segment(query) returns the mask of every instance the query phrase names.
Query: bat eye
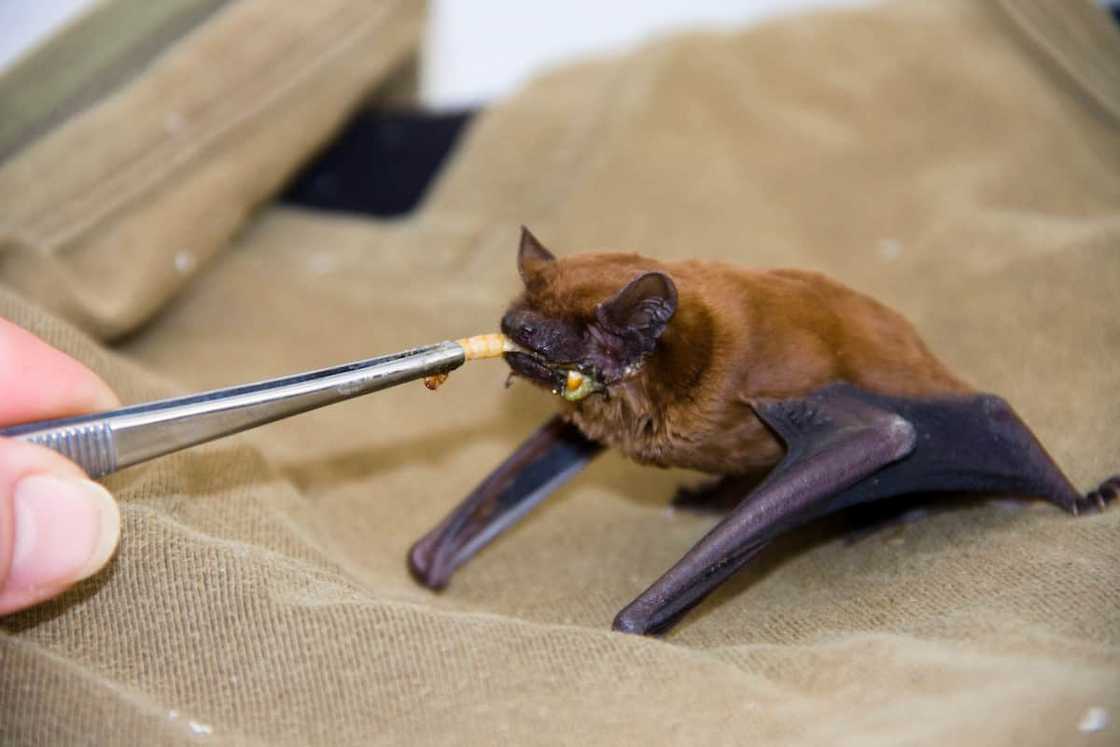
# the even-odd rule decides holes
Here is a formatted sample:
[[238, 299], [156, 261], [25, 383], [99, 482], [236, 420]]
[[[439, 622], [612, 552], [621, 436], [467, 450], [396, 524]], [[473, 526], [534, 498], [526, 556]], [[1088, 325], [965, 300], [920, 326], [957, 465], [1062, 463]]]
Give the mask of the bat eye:
[[533, 317], [533, 313], [523, 310], [509, 311], [503, 318], [501, 322], [501, 328], [504, 333], [515, 338], [533, 335], [537, 330], [536, 321]]

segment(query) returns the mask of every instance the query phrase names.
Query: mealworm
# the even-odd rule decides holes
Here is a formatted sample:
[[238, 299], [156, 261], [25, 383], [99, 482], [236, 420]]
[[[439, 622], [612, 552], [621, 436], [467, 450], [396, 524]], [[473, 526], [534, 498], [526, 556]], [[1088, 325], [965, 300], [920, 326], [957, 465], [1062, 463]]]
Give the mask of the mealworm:
[[[517, 344], [501, 333], [489, 333], [460, 339], [454, 341], [463, 348], [466, 360], [473, 360], [499, 357], [506, 352], [514, 352], [522, 350]], [[448, 373], [443, 373], [424, 378], [424, 383], [427, 388], [434, 391], [448, 379]]]
[[499, 333], [489, 333], [456, 340], [456, 343], [463, 347], [467, 360], [501, 357], [504, 352], [514, 352], [522, 350], [519, 346], [503, 334]]

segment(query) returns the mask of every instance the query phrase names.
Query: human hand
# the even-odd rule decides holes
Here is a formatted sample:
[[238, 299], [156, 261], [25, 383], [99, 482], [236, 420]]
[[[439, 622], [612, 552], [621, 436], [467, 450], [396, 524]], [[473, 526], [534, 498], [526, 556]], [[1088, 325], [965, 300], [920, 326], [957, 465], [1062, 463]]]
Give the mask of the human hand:
[[[96, 573], [108, 562], [118, 544], [121, 516], [114, 500], [104, 487], [89, 480], [81, 468], [54, 451], [17, 440], [0, 438], [0, 615], [18, 611], [55, 596], [73, 584]], [[0, 424], [7, 425], [41, 419], [71, 416], [120, 406], [119, 401], [107, 385], [85, 367], [14, 324], [0, 318]]]

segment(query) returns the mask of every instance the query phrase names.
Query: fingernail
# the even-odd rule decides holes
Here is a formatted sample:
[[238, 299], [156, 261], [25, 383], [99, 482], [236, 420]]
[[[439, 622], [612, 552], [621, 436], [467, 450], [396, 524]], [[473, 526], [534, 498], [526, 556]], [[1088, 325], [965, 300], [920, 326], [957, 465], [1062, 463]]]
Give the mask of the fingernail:
[[26, 476], [16, 484], [14, 495], [15, 540], [10, 574], [6, 587], [12, 590], [30, 590], [62, 587], [91, 576], [103, 567], [111, 557], [118, 543], [120, 528], [119, 509], [109, 492], [99, 484], [85, 479], [64, 478], [43, 474]]

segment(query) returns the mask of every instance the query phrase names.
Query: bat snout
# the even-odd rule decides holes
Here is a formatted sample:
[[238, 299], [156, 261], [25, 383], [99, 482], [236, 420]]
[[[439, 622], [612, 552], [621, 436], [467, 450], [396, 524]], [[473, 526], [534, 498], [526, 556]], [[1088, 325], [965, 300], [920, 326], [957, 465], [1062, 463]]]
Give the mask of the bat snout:
[[504, 315], [500, 324], [501, 331], [507, 336], [523, 347], [533, 348], [533, 341], [541, 327], [541, 320], [537, 314], [527, 310], [513, 310]]
[[568, 365], [582, 360], [585, 354], [584, 335], [578, 324], [566, 320], [551, 318], [530, 309], [512, 309], [503, 316], [500, 326], [502, 332], [519, 346], [529, 352], [541, 362], [554, 366], [559, 365]]

